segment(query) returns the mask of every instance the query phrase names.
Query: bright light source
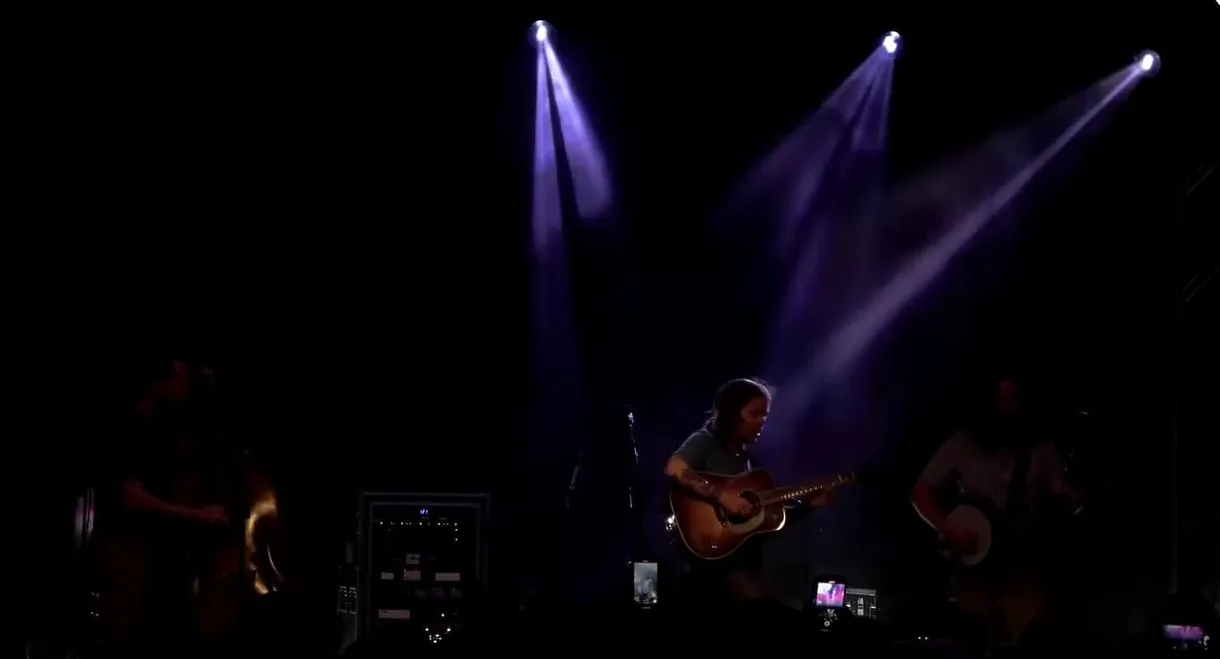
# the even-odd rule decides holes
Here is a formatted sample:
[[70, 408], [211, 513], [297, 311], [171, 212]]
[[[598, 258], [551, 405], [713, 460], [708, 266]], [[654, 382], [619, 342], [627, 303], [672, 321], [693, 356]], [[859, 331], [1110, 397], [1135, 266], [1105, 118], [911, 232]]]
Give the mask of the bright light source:
[[530, 28], [532, 38], [535, 43], [542, 44], [548, 40], [550, 31], [549, 26], [545, 21], [540, 20], [533, 23]]
[[1140, 54], [1136, 60], [1136, 65], [1139, 71], [1144, 75], [1150, 76], [1154, 75], [1159, 71], [1160, 63], [1159, 57], [1154, 51], [1148, 50]]
[[889, 31], [884, 37], [881, 44], [886, 53], [893, 55], [898, 51], [901, 42], [901, 38], [898, 32], [894, 31]]

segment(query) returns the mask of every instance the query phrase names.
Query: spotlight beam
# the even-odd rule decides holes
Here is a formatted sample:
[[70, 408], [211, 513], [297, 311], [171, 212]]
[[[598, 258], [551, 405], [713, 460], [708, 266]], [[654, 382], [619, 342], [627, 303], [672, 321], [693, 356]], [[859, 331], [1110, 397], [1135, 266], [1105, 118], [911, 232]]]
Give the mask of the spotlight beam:
[[1156, 75], [1160, 67], [1160, 60], [1159, 56], [1155, 51], [1147, 50], [1141, 53], [1136, 59], [1135, 66], [1142, 75], [1150, 77]]
[[900, 48], [901, 44], [901, 37], [897, 31], [890, 31], [882, 38], [881, 48], [888, 54], [892, 56], [896, 55]]
[[538, 45], [544, 44], [548, 42], [552, 33], [551, 26], [545, 21], [539, 20], [530, 25], [529, 34], [532, 42]]
[[553, 91], [553, 97], [559, 119], [559, 126], [579, 214], [585, 219], [602, 219], [610, 212], [612, 204], [612, 186], [604, 152], [591, 126], [587, 115], [572, 88], [571, 82], [550, 42], [544, 42], [540, 46], [545, 55]]
[[955, 224], [908, 262], [864, 305], [840, 324], [809, 358], [790, 381], [781, 383], [787, 394], [778, 399], [773, 424], [780, 441], [795, 433], [811, 405], [831, 382], [840, 377], [908, 305], [934, 282], [950, 263], [992, 219], [1010, 203], [1057, 154], [1088, 124], [1139, 78], [1138, 71], [1126, 68], [1101, 83], [1105, 94], [1061, 131], [1056, 138], [983, 200], [965, 212]]

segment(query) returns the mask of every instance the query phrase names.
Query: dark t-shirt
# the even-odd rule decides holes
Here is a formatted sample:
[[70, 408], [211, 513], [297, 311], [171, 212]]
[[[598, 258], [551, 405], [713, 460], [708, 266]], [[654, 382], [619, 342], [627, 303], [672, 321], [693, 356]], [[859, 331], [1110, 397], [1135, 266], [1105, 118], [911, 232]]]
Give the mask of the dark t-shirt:
[[124, 483], [134, 481], [141, 483], [149, 494], [161, 500], [197, 507], [215, 504], [228, 508], [233, 499], [226, 462], [209, 453], [221, 452], [204, 450], [207, 446], [189, 438], [191, 434], [173, 431], [175, 424], [155, 417], [133, 413], [118, 436], [102, 469], [99, 486], [99, 523], [125, 527], [131, 530], [159, 529], [161, 525], [151, 519], [126, 512], [121, 505], [121, 489]]
[[[705, 427], [691, 434], [673, 454], [682, 458], [690, 468], [696, 471], [726, 476], [738, 475], [751, 470], [751, 464], [747, 454], [733, 454]], [[705, 597], [719, 597], [725, 594], [719, 591], [723, 588], [725, 573], [736, 572], [760, 573], [762, 560], [761, 543], [757, 538], [747, 542], [729, 557], [713, 561], [691, 561], [690, 566], [693, 570], [697, 584], [696, 589]]]
[[682, 458], [693, 470], [697, 471], [729, 476], [745, 473], [751, 469], [750, 461], [746, 453], [736, 454], [726, 449], [707, 428], [702, 428], [689, 436], [673, 454]]

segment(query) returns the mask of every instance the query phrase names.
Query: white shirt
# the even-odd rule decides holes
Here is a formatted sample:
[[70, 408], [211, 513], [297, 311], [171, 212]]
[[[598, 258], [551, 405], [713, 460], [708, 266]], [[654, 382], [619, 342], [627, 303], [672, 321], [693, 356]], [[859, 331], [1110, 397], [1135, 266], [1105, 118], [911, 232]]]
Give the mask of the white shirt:
[[[920, 481], [936, 488], [955, 486], [962, 496], [988, 499], [1001, 509], [1006, 508], [1016, 461], [1016, 451], [1010, 450], [983, 451], [964, 431], [950, 437], [935, 453], [920, 476]], [[1057, 452], [1051, 444], [1037, 441], [1032, 450], [1024, 492], [1025, 498], [1031, 502], [1056, 494], [1062, 486], [1063, 464]]]

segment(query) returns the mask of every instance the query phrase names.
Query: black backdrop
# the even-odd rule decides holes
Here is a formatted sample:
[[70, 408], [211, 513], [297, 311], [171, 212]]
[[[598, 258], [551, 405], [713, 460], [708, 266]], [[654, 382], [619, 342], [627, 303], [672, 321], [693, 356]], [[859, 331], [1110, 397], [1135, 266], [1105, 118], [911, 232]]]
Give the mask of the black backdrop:
[[[316, 538], [348, 523], [341, 494], [357, 483], [417, 489], [491, 489], [511, 497], [520, 452], [526, 268], [525, 242], [533, 68], [524, 28], [536, 14], [465, 17], [331, 15], [302, 11], [288, 15], [42, 16], [29, 20], [18, 84], [21, 220], [9, 223], [9, 300], [15, 403], [10, 483], [24, 494], [17, 507], [61, 538], [65, 485], [78, 482], [119, 398], [111, 385], [133, 355], [184, 342], [213, 357], [231, 394], [235, 433], [260, 446], [302, 510], [324, 510], [325, 524], [309, 513]], [[927, 453], [996, 352], [1018, 351], [1050, 401], [1100, 400], [1126, 444], [1157, 438], [1139, 450], [1113, 450], [1111, 460], [1140, 476], [1164, 454], [1168, 398], [1172, 234], [1175, 182], [1209, 157], [1196, 131], [1213, 112], [1202, 94], [1216, 74], [1204, 50], [1214, 6], [1201, 1], [1156, 21], [1100, 4], [1070, 20], [1046, 5], [1023, 5], [1007, 15], [946, 13], [880, 4], [817, 21], [777, 12], [704, 14], [698, 30], [675, 18], [638, 17], [605, 9], [546, 14], [558, 30], [562, 53], [614, 165], [622, 216], [648, 290], [635, 310], [646, 336], [622, 369], [597, 374], [673, 427], [655, 427], [650, 451], [655, 462], [737, 359], [685, 332], [685, 321], [699, 311], [698, 273], [708, 266], [702, 224], [728, 182], [847, 73], [885, 29], [907, 35], [894, 89], [891, 146], [894, 176], [898, 178], [1111, 71], [1146, 46], [1160, 51], [1165, 69], [1118, 115], [1092, 161], [1024, 226], [1008, 282], [980, 295], [947, 287], [880, 347], [878, 397], [910, 392], [930, 366], [911, 357], [958, 345], [942, 382], [921, 389], [938, 403], [894, 412], [911, 465]], [[1143, 518], [1159, 520], [1141, 556], [1163, 553], [1164, 469], [1156, 468], [1139, 505]], [[1190, 391], [1214, 390], [1214, 353], [1187, 352]], [[31, 539], [31, 565], [57, 565], [62, 555]], [[968, 312], [969, 321], [923, 339], [945, 314]], [[330, 542], [318, 542], [318, 574], [327, 573]], [[1208, 256], [1189, 239], [1190, 272]], [[1192, 308], [1214, 305], [1208, 292]], [[608, 342], [593, 326], [590, 341]]]

